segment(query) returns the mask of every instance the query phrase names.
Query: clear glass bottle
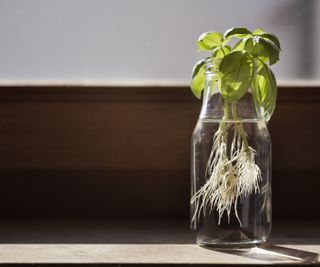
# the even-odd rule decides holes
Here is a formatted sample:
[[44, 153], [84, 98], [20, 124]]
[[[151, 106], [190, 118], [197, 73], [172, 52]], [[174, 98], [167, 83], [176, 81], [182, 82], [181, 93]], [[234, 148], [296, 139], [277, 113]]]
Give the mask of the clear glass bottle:
[[[197, 242], [200, 246], [216, 248], [231, 248], [251, 247], [265, 242], [270, 234], [271, 227], [271, 142], [265, 119], [261, 119], [255, 108], [252, 96], [250, 91], [235, 103], [226, 103], [219, 91], [218, 82], [212, 83], [216, 76], [210, 71], [211, 67], [208, 62], [206, 68], [206, 87], [203, 94], [203, 101], [200, 115], [192, 136], [191, 147], [191, 228], [197, 231]], [[250, 148], [251, 154], [251, 161], [247, 164], [241, 157], [246, 158], [246, 148]], [[221, 168], [220, 162], [226, 164]], [[219, 161], [224, 157], [228, 160]], [[246, 138], [241, 137], [244, 132]]]

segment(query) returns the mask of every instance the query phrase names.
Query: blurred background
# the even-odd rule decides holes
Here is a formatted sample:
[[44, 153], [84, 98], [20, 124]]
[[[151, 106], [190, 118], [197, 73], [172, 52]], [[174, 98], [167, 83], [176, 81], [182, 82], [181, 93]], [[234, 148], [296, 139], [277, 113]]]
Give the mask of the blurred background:
[[196, 1], [166, 0], [161, 1], [153, 0], [89, 0], [31, 0], [27, 1], [15, 0], [0, 0], [0, 7], [0, 82], [5, 83], [86, 84], [139, 85], [146, 84], [185, 85], [189, 84], [191, 69], [198, 58], [203, 56], [196, 53], [197, 48], [195, 42], [201, 33], [207, 31], [224, 31], [235, 26], [253, 29], [260, 27], [275, 34], [280, 38], [283, 51], [280, 62], [273, 68], [280, 84], [292, 84], [303, 81], [304, 84], [319, 84], [320, 76], [320, 55], [319, 51], [320, 41], [320, 2], [315, 0], [246, 0], [240, 1], [226, 0], [222, 1], [200, 0]]
[[320, 166], [319, 162], [320, 110], [320, 0], [248, 0], [236, 1], [188, 0], [54, 0], [0, 0], [0, 217], [0, 242], [10, 242], [15, 238], [1, 224], [6, 219], [34, 219], [71, 218], [94, 219], [124, 218], [133, 219], [154, 218], [181, 219], [188, 230], [190, 187], [190, 139], [202, 104], [192, 96], [189, 86], [192, 67], [202, 55], [197, 53], [196, 40], [201, 33], [207, 31], [224, 31], [233, 26], [247, 27], [252, 30], [260, 27], [279, 36], [282, 47], [280, 62], [272, 67], [278, 80], [279, 90], [276, 110], [269, 124], [273, 145], [273, 209], [274, 221], [319, 220], [320, 212]]

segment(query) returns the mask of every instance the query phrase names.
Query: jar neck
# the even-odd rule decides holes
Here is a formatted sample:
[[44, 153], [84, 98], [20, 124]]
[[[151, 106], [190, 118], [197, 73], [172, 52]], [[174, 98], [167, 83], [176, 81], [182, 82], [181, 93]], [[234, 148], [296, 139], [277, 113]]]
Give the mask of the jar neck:
[[[233, 103], [230, 102], [226, 103], [223, 97], [220, 92], [217, 77], [214, 70], [216, 66], [210, 61], [205, 64], [206, 71], [205, 72], [205, 86], [203, 94], [202, 106], [200, 114], [200, 119], [219, 120], [224, 118], [228, 118], [228, 120], [237, 120], [240, 118], [246, 120], [255, 120], [260, 119], [255, 108], [254, 102], [250, 88], [248, 92], [237, 101]], [[234, 114], [237, 114], [236, 119]]]
[[[210, 100], [213, 94], [216, 94], [218, 91], [218, 83], [216, 75], [213, 71], [213, 70], [215, 66], [211, 61], [212, 60], [206, 60], [205, 67], [206, 71], [205, 72], [205, 78], [206, 76], [205, 83], [205, 87], [203, 93], [202, 107], [201, 110], [200, 117], [204, 117], [209, 116], [207, 115], [211, 113], [211, 109], [214, 108], [211, 104], [210, 106]], [[219, 97], [223, 97], [220, 95], [219, 93]]]
[[[249, 120], [251, 121], [262, 120], [262, 119], [256, 111], [252, 95], [249, 91], [242, 97], [238, 101], [234, 102], [226, 102], [223, 97], [219, 92], [217, 81], [213, 93], [208, 92], [204, 97], [199, 119], [214, 120], [221, 120], [226, 119], [230, 121], [235, 120], [235, 121], [242, 120]], [[206, 91], [209, 91], [212, 87], [208, 87]], [[263, 119], [266, 123], [268, 120]]]

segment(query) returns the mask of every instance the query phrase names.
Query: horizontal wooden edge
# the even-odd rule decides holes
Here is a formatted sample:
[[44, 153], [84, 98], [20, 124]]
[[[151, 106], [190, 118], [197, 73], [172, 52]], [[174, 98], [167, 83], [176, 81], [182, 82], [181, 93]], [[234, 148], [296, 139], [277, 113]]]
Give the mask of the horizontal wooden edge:
[[168, 101], [196, 101], [193, 96], [189, 88], [180, 86], [154, 86], [150, 87], [130, 86], [111, 86], [113, 87], [105, 86], [56, 86], [0, 86], [0, 101], [4, 102], [11, 101], [48, 101], [53, 102], [58, 101], [66, 102], [70, 101], [91, 102], [129, 102]]
[[[0, 79], [0, 87], [9, 86], [27, 86], [31, 87], [40, 86], [46, 87], [51, 86], [71, 86], [78, 87], [82, 86], [99, 87], [166, 87], [176, 87], [174, 86], [188, 87], [190, 84], [190, 79], [109, 79], [105, 80], [101, 79], [66, 79], [62, 80], [56, 79], [48, 79], [44, 80], [38, 79], [17, 79]], [[320, 86], [320, 79], [283, 79], [279, 78], [281, 79], [277, 79], [277, 85], [280, 87], [311, 87]]]
[[[69, 102], [79, 101], [82, 102], [134, 102], [147, 101], [166, 102], [200, 102], [192, 94], [188, 86], [86, 86], [88, 85], [75, 86], [71, 85], [57, 86], [58, 85], [38, 86], [21, 85], [17, 86], [10, 85], [0, 86], [0, 102], [8, 102], [12, 101], [17, 102], [37, 101], [54, 102], [58, 101]], [[278, 93], [278, 102], [320, 102], [320, 86], [279, 86]]]
[[[58, 176], [60, 175], [73, 177], [74, 176], [80, 176], [84, 177], [88, 176], [95, 177], [106, 176], [113, 177], [135, 175], [142, 179], [148, 178], [153, 176], [162, 177], [162, 179], [172, 179], [172, 177], [177, 177], [183, 179], [187, 179], [184, 177], [188, 177], [188, 183], [190, 174], [189, 169], [184, 168], [168, 169], [163, 169], [159, 168], [155, 169], [124, 169], [92, 168], [36, 168], [0, 168], [0, 176], [12, 175], [15, 176], [39, 176], [39, 177], [47, 175]], [[315, 179], [319, 176], [319, 170], [314, 170], [296, 169], [294, 170], [282, 168], [273, 168], [272, 175], [275, 176], [288, 178], [293, 177], [303, 177], [307, 176]]]

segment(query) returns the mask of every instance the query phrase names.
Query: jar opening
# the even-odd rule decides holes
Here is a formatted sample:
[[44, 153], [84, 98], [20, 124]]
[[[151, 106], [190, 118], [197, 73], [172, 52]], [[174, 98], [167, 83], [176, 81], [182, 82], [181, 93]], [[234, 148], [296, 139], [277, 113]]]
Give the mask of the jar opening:
[[210, 79], [215, 76], [214, 69], [215, 65], [212, 61], [212, 59], [208, 58], [205, 61], [205, 70], [206, 68], [205, 74], [208, 80], [209, 77]]

